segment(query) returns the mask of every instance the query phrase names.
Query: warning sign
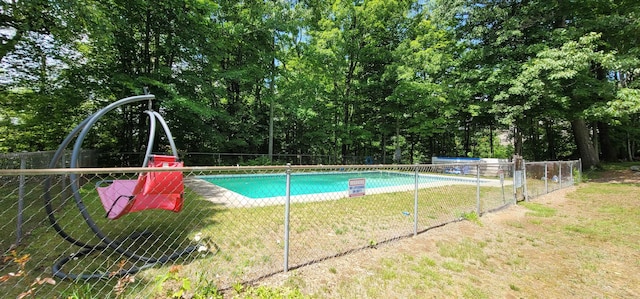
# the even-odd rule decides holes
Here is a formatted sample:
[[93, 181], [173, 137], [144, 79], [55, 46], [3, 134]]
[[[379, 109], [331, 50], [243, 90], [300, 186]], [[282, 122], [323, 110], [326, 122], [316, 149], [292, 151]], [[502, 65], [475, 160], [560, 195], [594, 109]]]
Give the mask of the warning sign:
[[348, 183], [348, 187], [349, 197], [365, 196], [365, 178], [358, 178], [356, 179], [350, 179]]

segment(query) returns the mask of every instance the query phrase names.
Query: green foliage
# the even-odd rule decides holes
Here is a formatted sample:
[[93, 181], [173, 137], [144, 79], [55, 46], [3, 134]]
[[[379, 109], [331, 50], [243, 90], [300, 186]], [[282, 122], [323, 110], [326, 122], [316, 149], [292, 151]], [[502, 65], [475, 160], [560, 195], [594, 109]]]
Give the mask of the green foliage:
[[291, 290], [286, 288], [274, 288], [263, 286], [258, 287], [253, 287], [249, 288], [244, 292], [240, 294], [236, 298], [248, 298], [271, 299], [289, 298], [293, 299], [310, 298], [302, 294], [299, 290], [295, 289]]
[[529, 215], [537, 217], [551, 217], [556, 215], [557, 211], [556, 209], [550, 208], [545, 206], [541, 204], [528, 202], [523, 202], [519, 204], [525, 207], [532, 212], [527, 212], [527, 215]]
[[473, 212], [466, 212], [462, 213], [461, 218], [474, 223], [480, 226], [482, 226], [482, 224], [479, 218], [479, 216], [475, 211]]
[[250, 166], [260, 166], [271, 165], [271, 162], [267, 156], [263, 156], [250, 160], [243, 164]]
[[583, 174], [580, 170], [579, 168], [575, 168], [571, 170], [572, 172], [572, 176], [575, 182], [578, 184], [579, 184], [586, 180], [585, 179]]
[[461, 262], [465, 262], [471, 260], [478, 261], [482, 263], [482, 264], [486, 264], [488, 256], [484, 253], [483, 249], [487, 244], [484, 242], [477, 241], [467, 238], [457, 243], [451, 242], [439, 242], [435, 245], [437, 245], [439, 254], [444, 257], [448, 257], [453, 258]]
[[461, 264], [461, 263], [453, 261], [445, 261], [447, 262], [443, 262], [442, 267], [445, 269], [450, 270], [456, 272], [462, 272], [464, 269], [464, 265]]
[[103, 298], [99, 295], [92, 289], [92, 285], [84, 283], [82, 284], [78, 284], [73, 286], [70, 291], [65, 291], [62, 295], [63, 298], [72, 299], [92, 299]]
[[[477, 156], [506, 158], [517, 152], [529, 159], [565, 159], [599, 154], [583, 145], [593, 143], [588, 132], [597, 121], [610, 129], [596, 131], [609, 160], [632, 159], [638, 154], [637, 141], [640, 136], [640, 82], [637, 78], [639, 43], [637, 32], [640, 5], [634, 1], [610, 2], [587, 1], [579, 6], [553, 1], [531, 2], [509, 1], [401, 1], [397, 0], [288, 2], [178, 1], [158, 2], [109, 0], [100, 2], [29, 1], [4, 3], [0, 25], [16, 32], [1, 36], [0, 152], [48, 150], [55, 148], [63, 136], [89, 114], [120, 98], [141, 93], [145, 85], [158, 99], [152, 107], [165, 115], [181, 152], [267, 153], [269, 149], [269, 127], [273, 125], [273, 152], [326, 156], [328, 160], [354, 163], [368, 156], [382, 163], [411, 163], [435, 156]], [[87, 137], [86, 144], [105, 154], [139, 152], [144, 148], [147, 125], [141, 115], [147, 105], [132, 105], [107, 114]], [[501, 144], [496, 136], [509, 133], [511, 145]], [[265, 164], [262, 159], [250, 163]]]
[[581, 113], [586, 109], [592, 106], [594, 100], [608, 100], [614, 98], [614, 83], [600, 80], [593, 75], [593, 64], [612, 65], [614, 58], [613, 54], [599, 51], [595, 48], [602, 35], [591, 33], [579, 38], [577, 41], [568, 41], [558, 48], [550, 48], [537, 53], [536, 57], [524, 65], [522, 72], [508, 92], [511, 94], [525, 96], [535, 100], [535, 105], [549, 104], [544, 101], [553, 101], [552, 107], [560, 108], [558, 113], [566, 115], [570, 119], [575, 118], [574, 113]]
[[223, 299], [224, 297], [223, 293], [218, 289], [216, 285], [202, 277], [200, 277], [199, 282], [194, 288], [194, 292], [193, 299]]
[[[493, 141], [492, 139], [485, 135], [493, 134], [491, 132], [487, 134], [484, 132], [480, 132], [475, 135], [476, 144], [473, 148], [470, 157], [492, 158], [505, 159], [512, 157], [514, 149], [512, 145], [505, 145], [501, 144], [499, 137], [494, 133]], [[493, 143], [492, 145], [491, 140]]]
[[243, 292], [245, 288], [241, 283], [237, 282], [232, 285], [234, 291], [239, 294]]
[[[157, 295], [169, 298], [185, 298], [188, 293], [191, 298], [202, 299], [208, 298], [219, 299], [224, 298], [224, 295], [213, 283], [202, 280], [195, 286], [192, 286], [192, 281], [188, 278], [184, 278], [179, 276], [176, 271], [170, 271], [166, 274], [156, 278], [155, 294]], [[262, 298], [266, 299], [283, 298], [307, 298], [298, 289], [278, 288], [272, 288], [263, 286], [253, 287], [246, 287], [240, 283], [234, 283], [232, 287], [235, 293], [234, 298]], [[170, 282], [174, 289], [169, 289], [165, 290], [164, 286]], [[72, 298], [90, 298], [82, 296], [91, 293], [79, 293], [78, 297]], [[177, 281], [177, 287], [174, 286]]]

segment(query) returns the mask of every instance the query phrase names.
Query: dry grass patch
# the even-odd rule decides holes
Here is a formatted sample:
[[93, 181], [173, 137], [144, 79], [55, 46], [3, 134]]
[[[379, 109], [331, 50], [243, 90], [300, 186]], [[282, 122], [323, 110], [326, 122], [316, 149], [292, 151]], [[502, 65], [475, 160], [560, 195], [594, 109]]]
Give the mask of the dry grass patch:
[[[564, 189], [529, 202], [481, 217], [482, 226], [466, 221], [450, 224], [414, 237], [362, 252], [295, 270], [297, 277], [306, 283], [298, 286], [302, 293], [316, 298], [416, 298], [420, 297], [453, 298], [584, 298], [588, 297], [621, 298], [640, 298], [640, 186], [633, 184], [588, 183], [576, 188]], [[276, 287], [290, 274], [282, 274], [263, 281], [265, 285]], [[335, 274], [328, 276], [326, 269], [335, 269]]]

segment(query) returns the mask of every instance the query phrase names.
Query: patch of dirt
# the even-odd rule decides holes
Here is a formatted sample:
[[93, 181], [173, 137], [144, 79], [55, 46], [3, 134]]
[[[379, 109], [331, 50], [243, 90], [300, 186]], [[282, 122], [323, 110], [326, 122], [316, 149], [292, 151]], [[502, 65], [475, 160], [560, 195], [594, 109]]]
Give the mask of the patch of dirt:
[[[533, 216], [530, 210], [519, 204], [480, 218], [481, 225], [466, 221], [449, 224], [413, 237], [341, 257], [332, 259], [273, 276], [258, 283], [270, 287], [298, 288], [305, 294], [325, 298], [501, 298], [640, 298], [640, 240], [631, 240], [630, 246], [611, 243], [602, 235], [588, 233], [593, 219], [607, 221], [593, 202], [572, 199], [571, 194], [579, 188], [600, 182], [629, 183], [640, 183], [640, 175], [629, 170], [604, 174], [607, 179], [564, 189], [533, 199], [534, 203], [555, 210], [556, 214], [550, 217]], [[443, 254], [442, 248], [446, 245], [474, 244], [482, 250], [475, 256], [456, 258]], [[623, 198], [615, 199], [640, 209], [640, 187]], [[636, 225], [640, 222], [640, 214], [637, 219], [632, 219]], [[614, 199], [600, 198], [601, 203]], [[448, 266], [461, 264], [463, 269]], [[638, 234], [627, 237], [635, 238]]]

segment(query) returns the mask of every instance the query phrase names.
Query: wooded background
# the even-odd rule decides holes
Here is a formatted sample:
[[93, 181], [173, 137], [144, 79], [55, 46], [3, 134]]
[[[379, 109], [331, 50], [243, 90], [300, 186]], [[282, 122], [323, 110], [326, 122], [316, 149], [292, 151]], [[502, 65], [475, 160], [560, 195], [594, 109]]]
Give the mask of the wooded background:
[[[434, 156], [506, 157], [516, 153], [533, 160], [581, 158], [587, 168], [604, 161], [630, 160], [639, 154], [640, 120], [640, 2], [636, 0], [507, 0], [449, 0], [419, 1], [381, 0], [332, 1], [318, 0], [303, 1], [113, 0], [17, 0], [0, 2], [0, 152], [54, 150], [67, 133], [84, 118], [117, 99], [142, 93], [145, 86], [158, 98], [153, 107], [164, 115], [182, 152], [271, 153], [269, 133], [273, 127], [273, 153], [332, 156], [340, 161], [349, 156], [373, 157], [377, 163], [422, 163]], [[92, 131], [85, 145], [104, 153], [141, 152], [146, 144], [146, 103], [123, 108], [107, 115]], [[501, 143], [499, 136], [508, 137], [509, 144]]]

